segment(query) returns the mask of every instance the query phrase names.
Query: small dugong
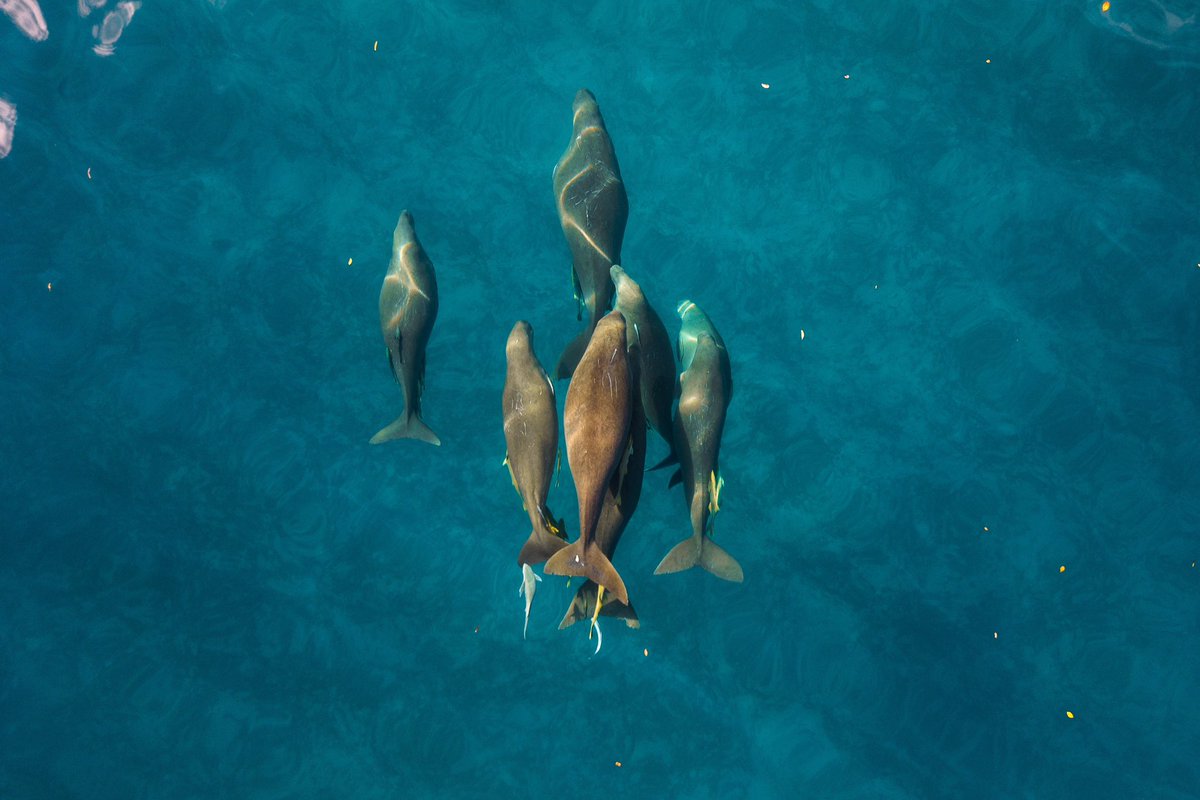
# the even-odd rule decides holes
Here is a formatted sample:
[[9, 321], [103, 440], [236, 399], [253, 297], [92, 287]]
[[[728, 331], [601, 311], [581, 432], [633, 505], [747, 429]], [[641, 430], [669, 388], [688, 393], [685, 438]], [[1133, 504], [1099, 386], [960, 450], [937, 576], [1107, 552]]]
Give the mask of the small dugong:
[[561, 522], [555, 519], [547, 506], [547, 498], [558, 455], [558, 416], [553, 385], [533, 351], [533, 329], [527, 321], [518, 321], [510, 332], [506, 346], [507, 373], [502, 396], [504, 432], [507, 450], [505, 460], [514, 486], [530, 519], [532, 530], [518, 557], [518, 564], [539, 564], [565, 546]]
[[394, 439], [413, 438], [440, 446], [440, 440], [420, 417], [420, 402], [424, 387], [426, 349], [438, 311], [438, 291], [434, 268], [416, 236], [411, 214], [406, 210], [401, 213], [394, 232], [392, 257], [382, 287], [379, 300], [381, 328], [392, 372], [403, 391], [405, 410], [397, 419], [374, 435], [370, 442], [375, 444]]
[[587, 326], [563, 351], [555, 370], [556, 379], [571, 377], [597, 323], [610, 308], [614, 290], [609, 271], [612, 265], [620, 262], [620, 251], [628, 215], [628, 200], [613, 146], [595, 98], [587, 89], [580, 89], [575, 98], [572, 137], [570, 144], [554, 169], [553, 182], [559, 217], [573, 260], [572, 274], [575, 296], [580, 306], [580, 317], [586, 308], [588, 316]]
[[628, 604], [628, 595], [623, 581], [596, 541], [597, 525], [611, 481], [616, 481], [619, 494], [629, 452], [629, 431], [632, 403], [629, 363], [626, 351], [626, 325], [619, 312], [611, 312], [600, 320], [570, 382], [564, 408], [564, 429], [569, 466], [576, 486], [580, 517], [578, 539], [547, 560], [544, 570], [547, 574], [585, 576], [601, 586], [623, 603]]
[[732, 382], [729, 356], [720, 335], [701, 309], [689, 301], [683, 301], [678, 309], [682, 324], [679, 340], [680, 361], [684, 371], [680, 377], [681, 393], [674, 423], [675, 447], [681, 469], [671, 481], [682, 480], [691, 517], [692, 535], [674, 547], [662, 560], [654, 574], [675, 572], [699, 565], [722, 579], [741, 582], [744, 576], [740, 565], [711, 539], [713, 517], [719, 509], [719, 496], [723, 483], [719, 469], [719, 449], [728, 406], [732, 395]]

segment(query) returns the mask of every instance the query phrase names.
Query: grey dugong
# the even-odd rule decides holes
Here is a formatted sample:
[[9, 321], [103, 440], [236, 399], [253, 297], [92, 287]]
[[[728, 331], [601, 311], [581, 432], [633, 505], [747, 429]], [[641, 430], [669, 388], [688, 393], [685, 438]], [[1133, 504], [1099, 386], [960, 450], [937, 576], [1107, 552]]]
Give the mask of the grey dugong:
[[505, 463], [531, 522], [532, 531], [518, 556], [518, 563], [531, 565], [543, 562], [565, 545], [561, 521], [555, 519], [547, 505], [547, 498], [558, 455], [558, 419], [554, 386], [533, 351], [533, 329], [527, 321], [515, 323], [506, 343], [506, 377], [502, 397], [503, 419], [506, 448]]
[[675, 446], [680, 468], [674, 479], [682, 481], [691, 519], [692, 534], [669, 551], [655, 570], [655, 574], [678, 572], [698, 565], [722, 579], [738, 582], [743, 581], [743, 572], [739, 564], [722, 548], [712, 541], [713, 517], [719, 510], [719, 496], [724, 482], [720, 474], [719, 453], [725, 420], [733, 389], [729, 356], [723, 341], [708, 316], [692, 302], [684, 301], [678, 308], [682, 323], [679, 339], [679, 354], [683, 372], [680, 378], [681, 392], [674, 423]]
[[555, 369], [555, 379], [570, 377], [585, 349], [595, 326], [611, 305], [614, 289], [609, 272], [611, 266], [620, 262], [620, 251], [628, 215], [628, 200], [613, 146], [595, 98], [587, 89], [579, 89], [573, 104], [573, 126], [571, 142], [556, 166], [553, 175], [554, 189], [561, 226], [568, 243], [573, 262], [572, 273], [576, 299], [588, 317], [586, 328], [564, 349]]
[[427, 345], [438, 313], [438, 289], [434, 268], [417, 237], [411, 214], [406, 210], [401, 213], [393, 235], [392, 257], [382, 285], [379, 302], [381, 329], [392, 373], [401, 388], [405, 405], [403, 413], [371, 438], [372, 444], [403, 438], [413, 438], [440, 446], [440, 440], [421, 418], [420, 405], [424, 387]]

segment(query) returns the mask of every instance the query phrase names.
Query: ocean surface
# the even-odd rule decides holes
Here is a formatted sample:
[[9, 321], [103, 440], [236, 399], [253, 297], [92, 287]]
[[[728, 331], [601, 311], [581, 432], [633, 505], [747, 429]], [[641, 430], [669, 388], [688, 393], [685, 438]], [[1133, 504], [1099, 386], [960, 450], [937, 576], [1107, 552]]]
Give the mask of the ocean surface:
[[[1200, 3], [1169, 0], [850, 2], [545, 3], [209, 0], [43, 0], [0, 0], [0, 462], [0, 798], [1033, 798], [1200, 798]], [[676, 335], [679, 300], [701, 304], [729, 345], [735, 389], [720, 455], [725, 482], [715, 536], [746, 570], [740, 586], [698, 571], [654, 577], [657, 560], [690, 530], [682, 492], [654, 471], [615, 558], [643, 624], [639, 631], [605, 619], [600, 653], [583, 625], [556, 630], [576, 586], [547, 575], [533, 603], [527, 640], [516, 555], [530, 528], [505, 468], [500, 402], [508, 329], [527, 318], [547, 367], [577, 330], [568, 251], [556, 216], [550, 171], [571, 138], [571, 100], [581, 86], [596, 93], [616, 149], [631, 205], [622, 261]], [[444, 444], [367, 441], [402, 409], [379, 332], [378, 295], [398, 214], [407, 207], [437, 272], [442, 305], [429, 348], [423, 415]], [[575, 490], [565, 469], [550, 504], [578, 532]], [[649, 462], [666, 452], [652, 435]]]

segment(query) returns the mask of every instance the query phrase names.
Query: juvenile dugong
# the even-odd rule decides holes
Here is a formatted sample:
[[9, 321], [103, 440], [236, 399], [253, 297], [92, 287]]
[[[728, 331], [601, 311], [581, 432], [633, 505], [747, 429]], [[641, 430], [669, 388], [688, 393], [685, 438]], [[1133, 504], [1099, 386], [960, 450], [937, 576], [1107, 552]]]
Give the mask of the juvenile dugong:
[[426, 349], [438, 312], [438, 291], [434, 268], [416, 236], [411, 214], [406, 210], [401, 213], [394, 232], [392, 257], [382, 286], [379, 303], [381, 328], [392, 373], [402, 389], [405, 403], [405, 410], [397, 419], [374, 435], [370, 442], [375, 444], [394, 439], [413, 438], [440, 446], [440, 440], [420, 417], [420, 405], [425, 379]]

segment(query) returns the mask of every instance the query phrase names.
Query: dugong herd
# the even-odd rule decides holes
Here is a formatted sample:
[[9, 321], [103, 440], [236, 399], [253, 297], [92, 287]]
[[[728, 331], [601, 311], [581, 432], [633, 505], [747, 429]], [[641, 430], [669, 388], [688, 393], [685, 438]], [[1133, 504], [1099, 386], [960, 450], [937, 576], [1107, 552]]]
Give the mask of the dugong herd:
[[[534, 329], [528, 321], [516, 320], [506, 340], [506, 374], [502, 396], [503, 427], [507, 451], [504, 461], [532, 528], [516, 555], [525, 605], [525, 631], [539, 577], [532, 568], [542, 563], [544, 574], [584, 579], [558, 627], [564, 628], [586, 619], [600, 649], [599, 615], [617, 617], [634, 629], [640, 625], [625, 582], [613, 561], [619, 540], [632, 519], [642, 493], [649, 428], [665, 441], [668, 454], [656, 468], [677, 465], [668, 486], [682, 485], [692, 533], [669, 549], [654, 571], [657, 576], [699, 566], [719, 578], [740, 583], [744, 575], [738, 562], [712, 539], [723, 485], [718, 456], [733, 384], [728, 349], [711, 319], [693, 302], [685, 300], [676, 307], [681, 327], [674, 350], [667, 328], [633, 277], [621, 265], [621, 247], [628, 215], [628, 200], [613, 145], [594, 95], [582, 88], [574, 98], [572, 139], [553, 171], [553, 183], [559, 219], [571, 254], [574, 293], [583, 330], [563, 348], [551, 379], [534, 352]], [[417, 236], [412, 215], [403, 210], [393, 234], [392, 255], [379, 298], [380, 321], [390, 369], [403, 394], [403, 412], [371, 438], [371, 444], [406, 438], [441, 444], [422, 416], [426, 348], [439, 310], [435, 269]], [[550, 487], [561, 462], [556, 380], [569, 380], [561, 421], [567, 461], [578, 499], [578, 537], [569, 542], [566, 525], [546, 505]]]

